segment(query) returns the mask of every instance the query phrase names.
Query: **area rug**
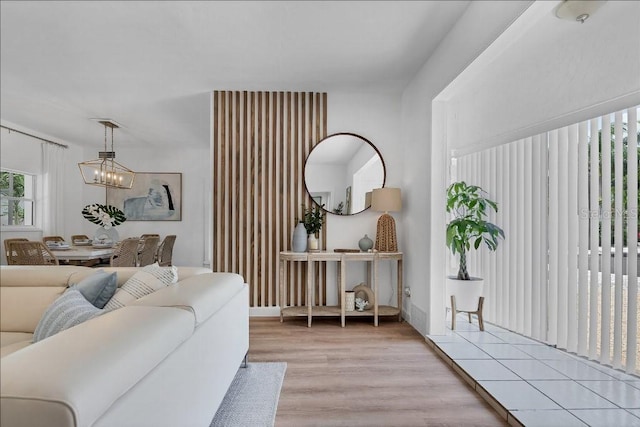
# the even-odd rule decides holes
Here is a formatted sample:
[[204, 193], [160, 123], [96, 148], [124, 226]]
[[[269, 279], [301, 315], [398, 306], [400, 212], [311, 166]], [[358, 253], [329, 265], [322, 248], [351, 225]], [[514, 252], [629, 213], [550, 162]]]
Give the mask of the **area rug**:
[[249, 363], [246, 368], [240, 368], [237, 373], [210, 426], [215, 427], [265, 427], [274, 425], [277, 406], [286, 368], [286, 363]]

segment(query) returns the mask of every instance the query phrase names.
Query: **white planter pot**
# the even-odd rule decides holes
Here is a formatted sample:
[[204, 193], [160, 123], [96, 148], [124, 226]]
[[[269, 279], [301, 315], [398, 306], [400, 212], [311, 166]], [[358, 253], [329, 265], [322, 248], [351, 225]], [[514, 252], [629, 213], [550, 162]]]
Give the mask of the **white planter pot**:
[[446, 295], [446, 307], [451, 309], [451, 295], [455, 296], [457, 311], [468, 311], [475, 312], [478, 308], [479, 298], [484, 295], [484, 279], [472, 277], [471, 280], [459, 280], [452, 276], [447, 278]]

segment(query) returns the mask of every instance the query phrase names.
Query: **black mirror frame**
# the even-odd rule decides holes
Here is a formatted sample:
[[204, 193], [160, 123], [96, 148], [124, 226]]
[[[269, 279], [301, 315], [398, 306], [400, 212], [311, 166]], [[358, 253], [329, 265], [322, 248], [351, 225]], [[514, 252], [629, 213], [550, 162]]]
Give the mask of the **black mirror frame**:
[[308, 196], [310, 197], [315, 206], [319, 206], [324, 212], [338, 216], [351, 216], [359, 214], [367, 210], [371, 207], [369, 206], [359, 212], [348, 214], [337, 214], [330, 210], [328, 210], [324, 207], [319, 205], [312, 197], [307, 185], [305, 174], [307, 163], [314, 149], [324, 141], [332, 137], [344, 135], [345, 136], [350, 136], [358, 138], [369, 144], [375, 151], [379, 157], [383, 168], [383, 178], [381, 187], [384, 187], [386, 183], [386, 165], [383, 157], [377, 147], [369, 140], [361, 135], [350, 132], [338, 132], [326, 136], [316, 143], [308, 154], [304, 164], [303, 173], [304, 186]]

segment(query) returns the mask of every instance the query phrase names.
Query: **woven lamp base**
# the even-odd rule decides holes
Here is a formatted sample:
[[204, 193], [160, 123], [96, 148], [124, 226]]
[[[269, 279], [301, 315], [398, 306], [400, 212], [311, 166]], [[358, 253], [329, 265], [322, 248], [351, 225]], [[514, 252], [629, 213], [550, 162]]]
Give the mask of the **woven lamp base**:
[[381, 215], [377, 223], [376, 239], [374, 248], [379, 251], [384, 252], [397, 252], [398, 250], [396, 232], [395, 221], [391, 215], [386, 213]]

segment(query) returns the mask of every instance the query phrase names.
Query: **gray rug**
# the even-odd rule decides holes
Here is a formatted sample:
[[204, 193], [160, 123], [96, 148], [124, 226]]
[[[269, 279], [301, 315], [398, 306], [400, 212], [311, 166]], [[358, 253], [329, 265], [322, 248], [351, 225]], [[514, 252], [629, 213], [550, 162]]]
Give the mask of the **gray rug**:
[[265, 427], [274, 425], [277, 406], [286, 368], [286, 363], [249, 363], [247, 367], [239, 369], [212, 422], [210, 427]]

